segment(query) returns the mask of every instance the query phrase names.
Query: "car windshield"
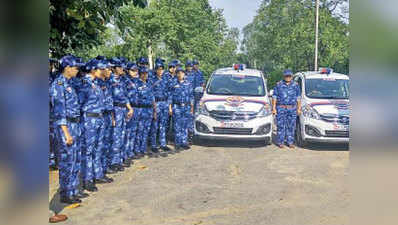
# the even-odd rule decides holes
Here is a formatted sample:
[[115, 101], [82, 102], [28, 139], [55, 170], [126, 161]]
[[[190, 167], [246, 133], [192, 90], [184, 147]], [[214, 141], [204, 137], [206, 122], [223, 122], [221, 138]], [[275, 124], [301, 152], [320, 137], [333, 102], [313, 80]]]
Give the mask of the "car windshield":
[[218, 74], [214, 74], [211, 79], [207, 91], [208, 94], [219, 95], [229, 95], [252, 96], [265, 96], [265, 93], [263, 79], [260, 77], [251, 76], [243, 75], [236, 75]]
[[322, 78], [324, 79], [306, 79], [305, 84], [305, 92], [306, 96], [310, 98], [341, 99], [348, 99], [349, 97], [349, 80], [345, 79], [344, 79]]

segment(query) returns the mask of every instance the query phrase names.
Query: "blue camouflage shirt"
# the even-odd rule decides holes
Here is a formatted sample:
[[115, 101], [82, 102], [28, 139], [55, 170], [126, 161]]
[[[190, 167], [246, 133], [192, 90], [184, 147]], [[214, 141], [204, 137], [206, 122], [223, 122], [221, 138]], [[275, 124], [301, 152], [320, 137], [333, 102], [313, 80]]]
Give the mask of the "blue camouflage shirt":
[[129, 76], [130, 77], [126, 77], [126, 82], [127, 96], [129, 100], [130, 104], [132, 104], [132, 106], [137, 104], [138, 100], [137, 85], [138, 78], [133, 78]]
[[163, 74], [162, 78], [159, 79], [158, 76], [153, 77], [150, 82], [152, 86], [153, 92], [155, 99], [159, 99], [159, 98], [163, 99], [167, 99], [163, 101], [167, 101], [168, 95], [169, 97], [168, 88], [168, 81], [167, 79]]
[[71, 83], [71, 80], [66, 79], [62, 73], [61, 75], [56, 78], [52, 84], [50, 90], [50, 101], [51, 101], [53, 117], [57, 125], [67, 125], [66, 117], [71, 117], [75, 118], [80, 116], [80, 107], [78, 94], [76, 92]]
[[283, 80], [278, 82], [274, 88], [273, 96], [272, 97], [277, 100], [277, 105], [296, 105], [298, 99], [300, 98], [301, 94], [300, 89], [297, 83], [293, 81], [291, 81], [289, 85]]
[[113, 100], [114, 102], [126, 104], [129, 103], [127, 94], [126, 83], [125, 78], [123, 78], [120, 76], [118, 77], [113, 74], [112, 73], [110, 81], [112, 88], [112, 92]]
[[144, 105], [153, 105], [153, 104], [155, 100], [153, 93], [153, 91], [151, 85], [148, 83], [143, 82], [140, 78], [137, 82], [137, 104]]
[[105, 100], [104, 98], [105, 106], [105, 110], [110, 111], [114, 110], [113, 109], [113, 98], [112, 93], [110, 80], [98, 80], [98, 82], [104, 94]]
[[79, 92], [79, 95], [82, 106], [82, 112], [98, 113], [102, 113], [105, 109], [105, 97], [104, 93], [101, 88], [98, 79], [91, 79], [90, 75], [86, 75], [82, 80], [82, 86]]
[[199, 70], [194, 70], [195, 74], [196, 72], [195, 79], [195, 84], [194, 88], [198, 87], [202, 87], [204, 83], [204, 77], [202, 71], [198, 69]]
[[185, 74], [185, 80], [189, 81], [191, 84], [191, 88], [194, 89], [196, 84], [195, 85], [195, 80], [196, 74], [193, 69], [191, 72], [186, 71]]
[[173, 86], [171, 88], [171, 95], [169, 99], [169, 103], [184, 103], [188, 104], [189, 103], [193, 103], [193, 94], [192, 85], [189, 81], [185, 80], [181, 81], [183, 82], [175, 81], [177, 82], [173, 82]]

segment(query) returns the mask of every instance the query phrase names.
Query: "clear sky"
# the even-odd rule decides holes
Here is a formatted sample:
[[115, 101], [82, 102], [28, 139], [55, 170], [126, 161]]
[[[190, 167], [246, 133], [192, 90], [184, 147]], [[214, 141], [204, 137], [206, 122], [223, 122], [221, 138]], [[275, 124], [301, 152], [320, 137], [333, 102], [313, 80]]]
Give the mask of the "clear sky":
[[256, 10], [260, 7], [261, 0], [209, 0], [211, 6], [216, 8], [223, 9], [227, 24], [231, 27], [237, 27], [242, 31], [243, 27], [251, 22], [256, 14]]

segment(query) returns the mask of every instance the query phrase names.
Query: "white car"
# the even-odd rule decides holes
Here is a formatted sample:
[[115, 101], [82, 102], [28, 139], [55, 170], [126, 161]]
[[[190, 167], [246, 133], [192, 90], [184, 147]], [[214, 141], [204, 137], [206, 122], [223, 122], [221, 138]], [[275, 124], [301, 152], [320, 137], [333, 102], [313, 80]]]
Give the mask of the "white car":
[[297, 118], [296, 141], [297, 145], [304, 147], [309, 142], [320, 142], [349, 143], [349, 137], [350, 105], [349, 96], [349, 77], [343, 74], [335, 73], [330, 68], [321, 68], [319, 72], [300, 72], [296, 74], [293, 79], [299, 84], [301, 90], [302, 108], [302, 114]]
[[195, 130], [195, 138], [202, 139], [211, 139], [215, 140], [220, 139], [243, 140], [261, 140], [267, 145], [272, 142], [272, 130], [273, 122], [270, 101], [267, 94], [266, 81], [262, 72], [258, 70], [250, 69], [245, 69], [244, 66], [236, 66], [229, 68], [217, 69], [211, 76], [207, 84], [205, 89], [200, 87], [195, 89], [195, 92], [204, 93], [196, 109], [194, 126]]

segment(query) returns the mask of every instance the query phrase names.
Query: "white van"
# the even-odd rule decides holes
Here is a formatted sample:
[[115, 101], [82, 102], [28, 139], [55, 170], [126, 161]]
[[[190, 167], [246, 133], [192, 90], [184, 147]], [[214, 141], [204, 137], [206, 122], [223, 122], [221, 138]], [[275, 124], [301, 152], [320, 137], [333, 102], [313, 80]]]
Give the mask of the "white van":
[[303, 147], [309, 142], [322, 142], [349, 143], [349, 137], [350, 105], [349, 97], [350, 95], [349, 88], [349, 77], [343, 74], [335, 73], [330, 68], [322, 68], [317, 72], [300, 72], [296, 74], [293, 79], [299, 84], [302, 95], [302, 113], [297, 121], [296, 138], [297, 145]]
[[200, 87], [195, 89], [195, 92], [203, 93], [201, 100], [196, 109], [194, 126], [195, 130], [195, 137], [201, 139], [223, 139], [246, 140], [262, 140], [266, 145], [271, 144], [272, 140], [272, 130], [273, 122], [270, 101], [267, 94], [266, 81], [262, 72], [258, 70], [244, 68], [241, 64], [233, 67], [218, 69], [211, 76], [204, 90]]

